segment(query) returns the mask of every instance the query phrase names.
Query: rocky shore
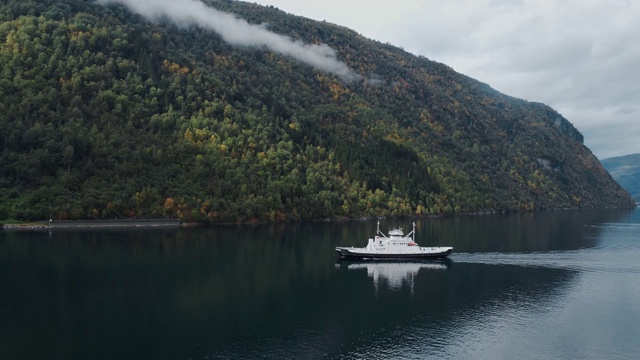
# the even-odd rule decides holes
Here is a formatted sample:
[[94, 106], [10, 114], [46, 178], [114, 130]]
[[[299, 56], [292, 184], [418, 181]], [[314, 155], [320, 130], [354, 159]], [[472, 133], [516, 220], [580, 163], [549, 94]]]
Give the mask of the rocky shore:
[[6, 224], [2, 225], [2, 230], [14, 230], [25, 231], [42, 230], [46, 230], [49, 228], [48, 225], [44, 224]]
[[34, 231], [39, 230], [62, 229], [81, 229], [104, 228], [127, 228], [176, 227], [181, 227], [181, 222], [176, 219], [151, 219], [147, 220], [89, 220], [67, 221], [54, 220], [52, 221], [44, 221], [35, 223], [17, 224], [4, 224], [1, 230]]

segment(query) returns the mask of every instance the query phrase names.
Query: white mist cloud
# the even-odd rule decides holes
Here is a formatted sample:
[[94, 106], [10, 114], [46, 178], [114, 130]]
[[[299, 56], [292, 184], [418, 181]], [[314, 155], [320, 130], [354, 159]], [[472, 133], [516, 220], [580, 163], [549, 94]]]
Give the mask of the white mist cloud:
[[344, 81], [353, 81], [362, 78], [343, 62], [339, 61], [336, 56], [336, 52], [326, 44], [306, 44], [300, 41], [295, 41], [288, 37], [269, 31], [262, 26], [250, 24], [245, 20], [231, 14], [209, 7], [199, 0], [97, 0], [102, 4], [116, 3], [124, 5], [134, 12], [138, 13], [151, 20], [165, 18], [181, 26], [195, 25], [215, 32], [225, 41], [231, 45], [266, 48], [274, 52], [289, 56], [312, 66], [320, 71], [336, 75]]

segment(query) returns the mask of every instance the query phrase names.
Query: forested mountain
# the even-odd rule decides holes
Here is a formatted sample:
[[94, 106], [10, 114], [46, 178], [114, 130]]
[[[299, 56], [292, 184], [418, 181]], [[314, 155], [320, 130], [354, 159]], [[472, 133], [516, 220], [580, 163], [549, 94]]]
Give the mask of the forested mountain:
[[508, 97], [441, 64], [408, 53], [396, 47], [369, 40], [344, 27], [286, 14], [278, 9], [237, 1], [205, 1], [208, 5], [290, 38], [296, 44], [327, 44], [357, 76], [349, 79], [262, 47], [232, 46], [215, 32], [201, 27], [175, 25], [166, 19], [152, 22], [120, 5], [104, 5], [88, 0], [2, 0], [0, 9], [0, 218], [30, 219], [61, 218], [175, 217], [199, 222], [274, 221], [344, 217], [422, 215], [566, 208], [629, 207], [634, 203], [583, 144], [582, 135], [563, 117], [548, 106]]
[[624, 156], [609, 158], [601, 161], [602, 164], [615, 180], [634, 197], [636, 202], [640, 202], [640, 154], [632, 154]]

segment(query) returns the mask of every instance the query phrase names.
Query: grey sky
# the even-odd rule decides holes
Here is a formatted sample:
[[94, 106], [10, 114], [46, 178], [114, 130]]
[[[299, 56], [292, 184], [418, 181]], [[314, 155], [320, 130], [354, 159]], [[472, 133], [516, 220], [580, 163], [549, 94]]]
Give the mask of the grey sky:
[[408, 51], [451, 66], [457, 71], [487, 83], [498, 91], [526, 100], [546, 103], [558, 111], [576, 126], [585, 135], [585, 143], [600, 159], [633, 153], [640, 153], [640, 30], [640, 1], [626, 0], [336, 0], [314, 1], [292, 0], [260, 0], [259, 4], [275, 6], [287, 12], [319, 20], [324, 20], [351, 28], [367, 37], [402, 47]]

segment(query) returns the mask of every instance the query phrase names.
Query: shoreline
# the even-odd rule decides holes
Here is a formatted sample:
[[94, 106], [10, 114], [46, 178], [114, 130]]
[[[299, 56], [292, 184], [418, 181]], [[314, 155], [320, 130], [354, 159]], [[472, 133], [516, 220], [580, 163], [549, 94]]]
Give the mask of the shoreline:
[[[38, 221], [26, 223], [6, 224], [0, 225], [0, 230], [25, 231], [41, 231], [55, 229], [93, 229], [126, 228], [191, 228], [203, 226], [250, 225], [276, 224], [281, 222], [263, 221], [233, 222], [212, 224], [192, 222], [183, 222], [178, 219], [148, 219], [124, 220], [120, 219], [118, 220], [64, 220]], [[424, 219], [432, 219], [452, 217], [481, 216], [495, 215], [518, 214], [537, 212], [562, 211], [600, 210], [615, 209], [627, 209], [631, 210], [639, 207], [628, 208], [602, 207], [604, 208], [592, 208], [588, 209], [572, 208], [546, 209], [521, 212], [512, 212], [486, 211], [471, 213], [430, 215], [414, 216], [401, 216], [401, 218]], [[364, 221], [376, 219], [399, 218], [397, 217], [365, 216], [364, 217], [352, 218], [341, 217], [310, 220], [305, 220], [312, 222], [331, 222], [354, 221]], [[294, 223], [302, 221], [284, 221], [283, 223]]]
[[2, 224], [1, 230], [29, 231], [40, 231], [58, 229], [99, 229], [122, 228], [176, 228], [190, 226], [198, 226], [193, 224], [183, 223], [176, 219], [151, 219], [147, 220], [66, 220], [62, 221], [60, 220], [42, 221], [18, 224]]

